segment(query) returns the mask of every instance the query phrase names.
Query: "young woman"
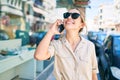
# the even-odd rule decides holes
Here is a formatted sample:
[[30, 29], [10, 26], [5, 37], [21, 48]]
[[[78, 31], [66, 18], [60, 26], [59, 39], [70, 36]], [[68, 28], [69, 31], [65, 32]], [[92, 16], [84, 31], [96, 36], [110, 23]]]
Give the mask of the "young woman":
[[[64, 15], [64, 18], [63, 23], [60, 19], [56, 20], [56, 22], [51, 25], [51, 27], [44, 38], [43, 39], [39, 44], [35, 52], [34, 57], [38, 60], [43, 60], [50, 59], [53, 55], [55, 59], [54, 64], [54, 73], [56, 80], [97, 80], [97, 76], [98, 70], [96, 57], [95, 50], [93, 43], [91, 42], [79, 35], [79, 33], [83, 28], [85, 25], [83, 18], [83, 16], [78, 9], [72, 9], [62, 15]], [[60, 24], [63, 24], [66, 31], [66, 35], [65, 33], [59, 40], [53, 40], [51, 41], [52, 36], [56, 34], [60, 34], [60, 31], [59, 33], [58, 28]]]

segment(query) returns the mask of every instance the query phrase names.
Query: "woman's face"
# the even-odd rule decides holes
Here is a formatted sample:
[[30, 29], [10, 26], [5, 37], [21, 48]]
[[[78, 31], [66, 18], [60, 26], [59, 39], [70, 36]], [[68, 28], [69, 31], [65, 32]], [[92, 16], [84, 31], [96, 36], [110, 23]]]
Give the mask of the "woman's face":
[[[80, 17], [80, 14], [79, 11], [75, 9], [72, 9], [68, 11], [68, 13], [66, 15], [68, 15], [69, 14], [70, 15], [64, 18], [63, 23], [64, 23], [64, 27], [65, 27], [66, 31], [70, 31], [70, 30], [76, 30], [78, 33], [80, 29], [83, 28], [82, 24], [83, 24]], [[75, 15], [74, 13], [78, 13]], [[76, 15], [78, 16], [76, 17]], [[74, 18], [75, 16], [76, 18]], [[70, 14], [69, 14], [70, 13]], [[74, 17], [73, 17], [74, 16]]]

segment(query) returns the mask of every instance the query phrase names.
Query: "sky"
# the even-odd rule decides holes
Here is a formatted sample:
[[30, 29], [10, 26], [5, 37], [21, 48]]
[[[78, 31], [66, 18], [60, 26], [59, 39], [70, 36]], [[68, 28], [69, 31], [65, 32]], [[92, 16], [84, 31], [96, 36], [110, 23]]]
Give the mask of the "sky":
[[112, 3], [114, 1], [112, 0], [90, 0], [90, 2], [89, 6], [91, 6], [91, 8], [87, 8], [86, 11], [86, 15], [87, 19], [93, 19], [96, 14], [97, 16], [98, 11], [98, 7], [100, 4], [107, 3]]

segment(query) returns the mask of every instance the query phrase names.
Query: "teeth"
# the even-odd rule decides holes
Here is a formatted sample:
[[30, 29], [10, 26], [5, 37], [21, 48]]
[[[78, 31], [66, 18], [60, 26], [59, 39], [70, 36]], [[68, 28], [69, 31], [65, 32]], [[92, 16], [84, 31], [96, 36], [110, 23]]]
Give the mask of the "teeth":
[[73, 23], [71, 22], [66, 22], [69, 23]]
[[75, 23], [71, 21], [67, 21], [69, 22], [65, 22], [69, 24], [70, 23], [74, 24]]

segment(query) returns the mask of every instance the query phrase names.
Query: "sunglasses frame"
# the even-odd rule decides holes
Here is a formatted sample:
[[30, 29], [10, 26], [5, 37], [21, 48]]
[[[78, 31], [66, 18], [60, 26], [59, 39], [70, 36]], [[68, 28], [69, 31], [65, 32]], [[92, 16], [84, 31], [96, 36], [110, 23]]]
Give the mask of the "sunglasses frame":
[[72, 19], [76, 19], [81, 15], [78, 13], [71, 13], [67, 12], [63, 14], [64, 19], [67, 19], [70, 15]]

